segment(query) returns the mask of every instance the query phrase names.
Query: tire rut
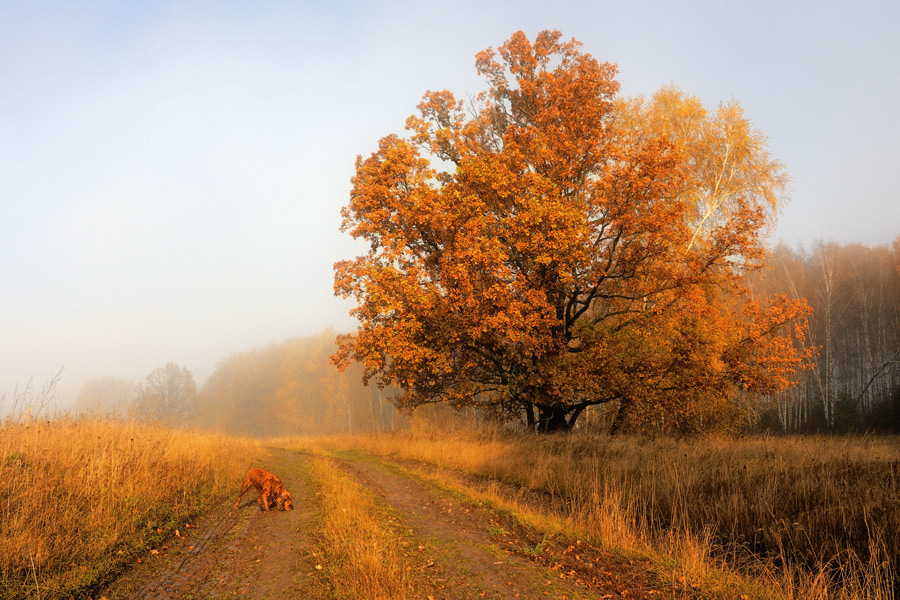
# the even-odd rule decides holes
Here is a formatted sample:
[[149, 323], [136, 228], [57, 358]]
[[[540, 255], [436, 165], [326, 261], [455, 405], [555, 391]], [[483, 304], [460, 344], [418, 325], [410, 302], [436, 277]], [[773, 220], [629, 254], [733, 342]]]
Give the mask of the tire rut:
[[367, 462], [339, 459], [335, 463], [376, 492], [396, 515], [397, 519], [418, 542], [418, 552], [410, 547], [411, 562], [434, 589], [434, 600], [456, 600], [490, 598], [500, 599], [537, 598], [546, 597], [571, 600], [622, 597], [615, 593], [581, 587], [563, 574], [545, 567], [512, 550], [513, 540], [504, 538], [513, 534], [504, 530], [497, 516], [485, 509], [463, 505], [449, 494]]

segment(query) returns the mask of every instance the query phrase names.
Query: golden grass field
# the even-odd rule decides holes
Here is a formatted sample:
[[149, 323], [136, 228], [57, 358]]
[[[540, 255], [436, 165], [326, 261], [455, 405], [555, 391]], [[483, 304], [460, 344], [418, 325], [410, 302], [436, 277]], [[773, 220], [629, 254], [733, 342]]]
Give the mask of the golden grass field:
[[[404, 464], [430, 466], [434, 484], [503, 509], [529, 527], [584, 539], [622, 555], [649, 559], [661, 578], [683, 581], [705, 598], [872, 599], [895, 598], [900, 550], [900, 439], [885, 437], [828, 438], [810, 437], [681, 440], [599, 436], [585, 433], [545, 436], [512, 434], [491, 428], [452, 427], [447, 420], [414, 419], [406, 430], [385, 434], [269, 440], [265, 443], [308, 452], [317, 515], [313, 534], [330, 581], [335, 582], [335, 592], [349, 598], [404, 598], [414, 590], [392, 522], [371, 492], [332, 464], [326, 455], [350, 452], [384, 457], [402, 469]], [[246, 469], [266, 452], [258, 441], [123, 422], [63, 419], [0, 424], [0, 598], [62, 598], [110, 578], [195, 515], [233, 495]]]
[[257, 449], [255, 442], [222, 436], [112, 421], [59, 419], [51, 422], [34, 420], [0, 423], [0, 598], [59, 598], [111, 577], [148, 545], [174, 533], [184, 522], [216, 501], [231, 495]]
[[[321, 451], [354, 451], [393, 458], [421, 461], [483, 479], [482, 489], [504, 506], [560, 528], [624, 552], [647, 556], [671, 577], [691, 579], [704, 587], [716, 587], [735, 577], [772, 598], [894, 598], [900, 566], [900, 439], [888, 437], [820, 437], [691, 439], [612, 437], [580, 433], [546, 436], [505, 434], [495, 429], [455, 428], [420, 420], [406, 431], [387, 435], [334, 436], [305, 443]], [[508, 488], [533, 490], [544, 501], [528, 502]]]

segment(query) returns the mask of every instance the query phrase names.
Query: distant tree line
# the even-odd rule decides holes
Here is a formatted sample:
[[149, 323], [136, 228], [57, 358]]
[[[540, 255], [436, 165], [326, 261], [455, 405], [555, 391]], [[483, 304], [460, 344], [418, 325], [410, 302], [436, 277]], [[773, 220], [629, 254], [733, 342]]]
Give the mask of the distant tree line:
[[197, 387], [192, 374], [189, 370], [174, 363], [169, 363], [164, 366], [153, 370], [142, 383], [136, 385], [117, 378], [107, 377], [91, 381], [84, 385], [76, 400], [76, 413], [87, 414], [113, 418], [132, 418], [144, 421], [150, 421], [173, 425], [181, 425], [186, 423], [193, 417], [197, 392]]
[[867, 246], [856, 244], [819, 243], [810, 250], [795, 249], [782, 245], [775, 248], [767, 270], [754, 282], [754, 289], [761, 294], [781, 293], [806, 298], [813, 310], [809, 323], [807, 342], [817, 350], [812, 367], [799, 375], [799, 385], [770, 397], [771, 402], [756, 424], [757, 428], [787, 432], [900, 432], [900, 237], [891, 245]]
[[387, 430], [393, 428], [398, 419], [395, 407], [386, 401], [389, 391], [363, 385], [361, 368], [341, 373], [330, 364], [329, 357], [334, 351], [335, 331], [327, 330], [313, 337], [298, 337], [264, 348], [234, 354], [223, 360], [198, 393], [195, 405], [195, 419], [198, 424], [232, 433], [264, 436], [293, 434], [350, 433]]
[[173, 363], [154, 370], [139, 386], [110, 376], [89, 382], [82, 389], [76, 401], [76, 411], [80, 414], [158, 422], [178, 426], [198, 426], [236, 434], [261, 436], [367, 432], [392, 429], [400, 420], [395, 407], [387, 399], [392, 391], [363, 386], [361, 366], [341, 373], [330, 364], [329, 357], [335, 350], [333, 330], [327, 330], [315, 336], [295, 338], [263, 348], [233, 354], [222, 360], [202, 387], [198, 388], [190, 371]]
[[[816, 433], [887, 432], [900, 433], [900, 238], [891, 246], [821, 243], [808, 250], [780, 245], [773, 250], [768, 266], [749, 281], [752, 292], [762, 297], [781, 294], [804, 299], [812, 306], [805, 343], [815, 351], [810, 367], [795, 376], [799, 384], [780, 393], [764, 396], [755, 417], [747, 426], [750, 430], [792, 433]], [[199, 390], [188, 370], [171, 363], [152, 372], [139, 386], [111, 377], [86, 383], [76, 402], [77, 412], [207, 427], [238, 434], [265, 436], [390, 430], [402, 419], [390, 401], [399, 391], [363, 385], [362, 365], [354, 364], [341, 373], [328, 361], [335, 348], [335, 331], [327, 330], [315, 336], [295, 338], [266, 347], [234, 354], [222, 360]], [[616, 413], [606, 406], [585, 411], [583, 426], [607, 429]], [[501, 411], [479, 411], [479, 418], [507, 418]], [[756, 404], [760, 398], [746, 400]]]

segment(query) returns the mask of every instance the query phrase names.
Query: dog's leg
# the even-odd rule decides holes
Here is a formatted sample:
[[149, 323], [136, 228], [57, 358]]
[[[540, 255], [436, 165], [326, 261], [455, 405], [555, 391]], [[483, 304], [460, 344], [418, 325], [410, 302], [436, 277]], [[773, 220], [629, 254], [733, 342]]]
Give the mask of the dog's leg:
[[259, 493], [257, 501], [261, 511], [269, 511], [269, 505], [270, 485], [266, 482], [259, 491]]
[[245, 478], [245, 479], [242, 485], [240, 493], [232, 509], [238, 509], [240, 501], [245, 492], [253, 485], [249, 476]]

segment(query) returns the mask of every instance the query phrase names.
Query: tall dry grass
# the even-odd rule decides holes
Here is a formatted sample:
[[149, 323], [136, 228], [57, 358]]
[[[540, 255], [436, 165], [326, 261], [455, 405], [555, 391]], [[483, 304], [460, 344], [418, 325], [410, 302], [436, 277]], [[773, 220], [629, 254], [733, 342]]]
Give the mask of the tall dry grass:
[[438, 425], [420, 422], [416, 428], [390, 435], [331, 438], [331, 447], [423, 461], [531, 489], [542, 495], [560, 518], [608, 545], [651, 552], [668, 564], [678, 564], [680, 569], [703, 569], [703, 564], [751, 575], [788, 598], [893, 598], [898, 592], [900, 565], [900, 439], [887, 437], [839, 438], [813, 437], [684, 440], [602, 436], [580, 433], [549, 436], [511, 435], [495, 430], [455, 430], [445, 422]]
[[317, 457], [311, 462], [312, 478], [316, 483], [323, 516], [316, 533], [324, 566], [338, 598], [366, 600], [402, 600], [413, 597], [413, 583], [401, 546], [401, 540], [384, 508], [378, 505], [372, 492], [341, 471], [328, 459]]
[[204, 434], [114, 421], [61, 419], [48, 422], [25, 419], [21, 421], [0, 423], [0, 598], [47, 598], [66, 597], [113, 576], [125, 562], [137, 560], [138, 554], [212, 503], [232, 493], [253, 456], [259, 452], [253, 442], [212, 434]]

